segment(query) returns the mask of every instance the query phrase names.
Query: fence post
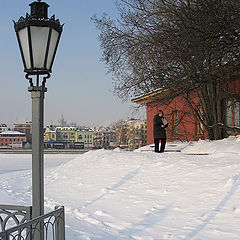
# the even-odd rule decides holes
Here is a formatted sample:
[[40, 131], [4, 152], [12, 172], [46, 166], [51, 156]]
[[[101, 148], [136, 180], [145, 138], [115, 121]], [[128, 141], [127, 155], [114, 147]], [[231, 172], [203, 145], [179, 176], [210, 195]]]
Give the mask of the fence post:
[[[65, 211], [63, 206], [61, 207], [61, 211], [59, 215], [60, 216], [56, 216], [56, 223], [55, 227], [56, 235], [56, 240], [65, 240]], [[55, 210], [59, 209], [58, 205], [57, 207], [56, 205]]]
[[3, 239], [5, 240], [9, 240], [9, 234], [8, 236], [7, 231], [5, 231], [5, 234], [3, 235], [5, 235]]
[[[29, 229], [27, 229], [26, 234], [27, 238], [26, 236], [26, 240], [31, 240], [32, 238], [32, 227], [31, 225]], [[32, 206], [30, 206], [29, 209], [29, 211], [28, 211], [26, 216], [28, 220], [31, 220], [32, 218]]]

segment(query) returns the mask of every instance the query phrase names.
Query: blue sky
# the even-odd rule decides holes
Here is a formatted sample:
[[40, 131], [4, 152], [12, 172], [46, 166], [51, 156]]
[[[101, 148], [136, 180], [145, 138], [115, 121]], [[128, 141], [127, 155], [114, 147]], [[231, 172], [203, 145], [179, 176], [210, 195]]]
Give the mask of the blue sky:
[[[65, 25], [53, 68], [53, 73], [47, 84], [48, 91], [45, 97], [45, 124], [49, 124], [56, 123], [63, 113], [65, 118], [69, 122], [75, 122], [81, 125], [99, 125], [106, 124], [131, 117], [138, 117], [143, 115], [133, 115], [132, 110], [133, 105], [129, 102], [123, 102], [112, 94], [113, 87], [111, 75], [106, 75], [106, 66], [99, 60], [101, 56], [101, 52], [97, 38], [98, 31], [93, 23], [90, 19], [94, 14], [101, 16], [104, 12], [115, 18], [118, 14], [113, 0], [48, 0], [49, 8], [49, 16], [55, 14]], [[0, 19], [0, 29], [1, 33], [0, 44], [0, 67], [1, 73], [0, 81], [1, 85], [0, 96], [0, 123], [7, 123], [10, 127], [13, 122], [22, 122], [31, 120], [31, 94], [27, 91], [28, 83], [24, 76], [22, 61], [20, 55], [14, 30], [12, 20], [18, 20], [20, 16], [25, 16], [26, 12], [30, 13], [29, 3], [34, 1], [22, 0], [1, 0]]]

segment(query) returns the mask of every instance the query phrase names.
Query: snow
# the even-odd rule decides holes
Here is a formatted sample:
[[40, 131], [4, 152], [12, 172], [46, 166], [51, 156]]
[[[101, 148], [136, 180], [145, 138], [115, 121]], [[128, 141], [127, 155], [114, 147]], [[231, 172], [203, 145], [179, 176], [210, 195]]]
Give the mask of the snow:
[[[152, 152], [152, 147], [148, 146], [133, 152], [124, 151], [119, 149], [90, 151], [82, 155], [45, 155], [45, 212], [51, 211], [57, 205], [64, 205], [66, 217], [66, 239], [75, 240], [149, 240], [175, 239], [188, 240], [192, 239], [199, 240], [240, 240], [240, 230], [239, 226], [240, 216], [240, 141], [238, 137], [230, 137], [230, 138], [218, 141], [200, 141], [193, 143], [186, 143], [176, 142], [167, 144], [167, 152], [161, 154]], [[31, 155], [8, 155], [0, 154], [0, 190], [1, 204], [8, 204], [31, 205]], [[209, 155], [195, 155], [199, 153]]]
[[191, 154], [212, 154], [220, 152], [231, 153], [236, 153], [240, 154], [240, 135], [238, 136], [231, 136], [222, 140], [214, 141], [204, 140], [200, 140], [197, 142], [192, 142], [189, 146], [182, 150], [182, 153]]
[[13, 131], [10, 130], [6, 131], [0, 133], [2, 135], [0, 136], [9, 135], [24, 135], [26, 134], [17, 131]]

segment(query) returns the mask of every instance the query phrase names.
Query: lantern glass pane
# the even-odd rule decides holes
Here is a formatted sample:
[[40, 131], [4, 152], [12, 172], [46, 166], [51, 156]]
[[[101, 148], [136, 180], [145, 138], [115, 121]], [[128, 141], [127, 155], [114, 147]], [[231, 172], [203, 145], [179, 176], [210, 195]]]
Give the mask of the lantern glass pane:
[[33, 62], [34, 68], [42, 68], [44, 67], [44, 63], [46, 52], [48, 39], [49, 33], [49, 27], [42, 27], [32, 26], [30, 27], [31, 31], [31, 37], [33, 53]]
[[52, 29], [51, 41], [50, 42], [49, 50], [47, 62], [47, 69], [50, 70], [52, 63], [54, 55], [56, 49], [59, 36], [59, 32], [58, 32], [54, 29]]
[[18, 31], [18, 34], [22, 50], [23, 54], [23, 56], [26, 66], [27, 69], [30, 69], [31, 67], [30, 54], [29, 47], [29, 43], [28, 32], [27, 27], [24, 28]]

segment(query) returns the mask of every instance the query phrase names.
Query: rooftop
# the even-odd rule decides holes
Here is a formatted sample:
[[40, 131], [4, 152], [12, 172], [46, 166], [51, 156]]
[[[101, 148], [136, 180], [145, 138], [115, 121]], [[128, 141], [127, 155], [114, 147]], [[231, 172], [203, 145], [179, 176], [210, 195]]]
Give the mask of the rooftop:
[[160, 94], [162, 97], [162, 95], [167, 93], [168, 91], [168, 89], [158, 88], [160, 89], [157, 89], [152, 92], [148, 93], [135, 97], [136, 98], [131, 99], [132, 102], [140, 104], [146, 104], [146, 103], [155, 101], [159, 98]]
[[11, 131], [10, 130], [0, 133], [1, 136], [6, 135], [21, 135], [25, 136], [25, 133], [23, 133], [16, 131]]

